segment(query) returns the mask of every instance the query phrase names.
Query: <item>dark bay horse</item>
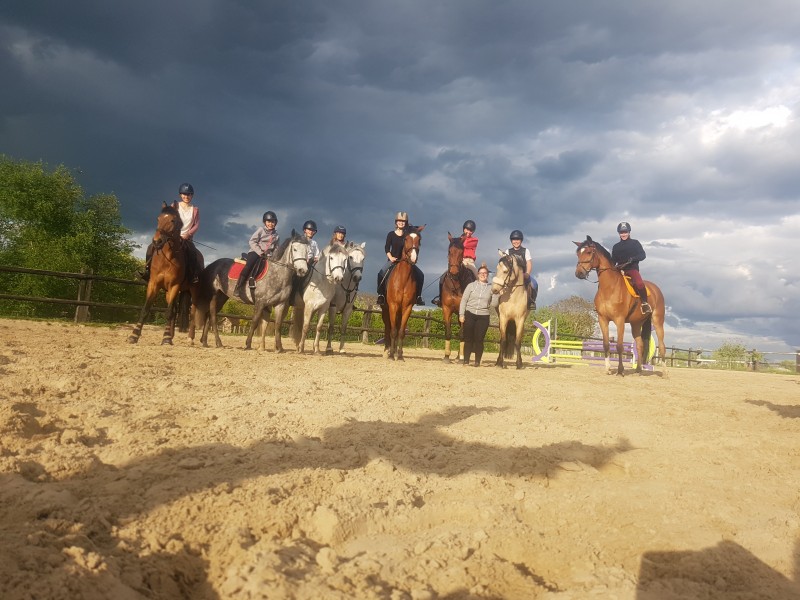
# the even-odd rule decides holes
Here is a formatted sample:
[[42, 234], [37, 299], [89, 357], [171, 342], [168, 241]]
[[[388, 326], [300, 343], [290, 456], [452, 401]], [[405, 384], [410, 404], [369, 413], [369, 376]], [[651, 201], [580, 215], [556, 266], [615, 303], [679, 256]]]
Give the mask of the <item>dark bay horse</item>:
[[[440, 305], [442, 309], [445, 332], [445, 352], [444, 361], [450, 363], [452, 326], [451, 319], [453, 314], [458, 315], [464, 290], [468, 284], [475, 280], [475, 276], [472, 270], [463, 265], [463, 242], [461, 238], [455, 238], [448, 232], [449, 245], [448, 250], [448, 270], [442, 275], [441, 284]], [[459, 333], [459, 345], [456, 360], [459, 360], [463, 353], [463, 334]]]
[[335, 317], [337, 313], [342, 313], [340, 332], [339, 353], [343, 353], [347, 326], [354, 307], [354, 303], [363, 274], [363, 269], [366, 257], [365, 248], [365, 243], [357, 244], [351, 241], [344, 246], [348, 256], [347, 266], [343, 280], [337, 287], [328, 311], [328, 332], [326, 354], [333, 353], [332, 345], [335, 323]]
[[[283, 352], [281, 340], [281, 323], [291, 295], [293, 273], [303, 277], [308, 269], [307, 258], [307, 237], [297, 234], [293, 229], [291, 237], [284, 241], [267, 260], [266, 275], [256, 279], [254, 292], [252, 296], [248, 286], [244, 285], [236, 299], [244, 303], [254, 305], [254, 310], [245, 346], [247, 350], [251, 349], [252, 337], [262, 318], [268, 317], [268, 309], [274, 307], [275, 329], [275, 351]], [[208, 299], [207, 315], [198, 313], [197, 326], [203, 325], [203, 331], [200, 342], [206, 347], [209, 325], [214, 331], [216, 347], [222, 347], [217, 321], [217, 314], [233, 292], [238, 279], [238, 273], [233, 277], [229, 274], [235, 261], [229, 257], [216, 260], [204, 269], [201, 279], [204, 300]], [[260, 349], [264, 349], [263, 336]]]
[[[162, 201], [162, 209], [157, 220], [157, 228], [153, 238], [154, 251], [150, 263], [150, 276], [146, 289], [146, 299], [137, 324], [128, 339], [129, 343], [137, 343], [140, 337], [144, 322], [148, 317], [160, 290], [165, 290], [167, 306], [167, 322], [162, 339], [162, 345], [167, 344], [171, 345], [173, 341], [180, 292], [188, 292], [191, 296], [192, 307], [191, 312], [195, 312], [200, 293], [200, 284], [193, 284], [187, 279], [186, 262], [191, 260], [180, 234], [183, 225], [176, 203], [169, 205]], [[194, 320], [190, 318], [188, 337], [193, 341], [195, 331]]]
[[406, 326], [415, 302], [418, 291], [413, 272], [413, 266], [418, 258], [421, 239], [420, 232], [424, 229], [424, 225], [419, 227], [410, 228], [405, 236], [402, 256], [394, 265], [386, 283], [386, 300], [382, 308], [382, 316], [385, 328], [384, 339], [384, 357], [400, 361], [404, 360], [402, 347]]
[[610, 253], [601, 245], [593, 241], [589, 235], [584, 242], [576, 242], [578, 260], [575, 273], [579, 279], [586, 279], [592, 270], [596, 270], [598, 278], [598, 288], [594, 301], [602, 334], [606, 371], [612, 374], [610, 355], [609, 322], [614, 322], [616, 328], [618, 363], [616, 373], [624, 376], [623, 357], [623, 342], [625, 322], [630, 323], [638, 354], [636, 372], [641, 373], [643, 364], [647, 363], [647, 353], [654, 324], [658, 339], [659, 358], [663, 361], [666, 353], [664, 338], [665, 301], [660, 288], [650, 281], [645, 281], [648, 293], [648, 302], [652, 309], [652, 314], [642, 314], [640, 298], [628, 291], [623, 273], [615, 268]]
[[499, 251], [501, 257], [492, 280], [492, 294], [499, 294], [499, 302], [498, 306], [500, 337], [500, 350], [496, 365], [506, 369], [504, 358], [512, 358], [516, 355], [516, 369], [522, 369], [521, 349], [525, 320], [529, 312], [528, 295], [524, 277], [525, 273], [525, 266], [512, 255]]

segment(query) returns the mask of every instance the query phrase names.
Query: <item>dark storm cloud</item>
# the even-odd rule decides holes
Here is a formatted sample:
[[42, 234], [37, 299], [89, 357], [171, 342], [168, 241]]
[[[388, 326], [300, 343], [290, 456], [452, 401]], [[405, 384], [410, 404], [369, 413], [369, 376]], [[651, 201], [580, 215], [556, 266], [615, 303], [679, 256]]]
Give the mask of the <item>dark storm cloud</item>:
[[[709, 269], [690, 252], [718, 250], [681, 232], [701, 236], [719, 227], [750, 240], [751, 227], [764, 227], [779, 238], [791, 227], [799, 188], [796, 99], [798, 13], [788, 1], [742, 2], [501, 2], [456, 1], [251, 3], [213, 0], [103, 4], [82, 2], [10, 2], [0, 8], [0, 70], [5, 85], [0, 100], [0, 153], [77, 168], [88, 192], [114, 192], [121, 200], [125, 225], [146, 238], [162, 200], [174, 199], [180, 182], [193, 182], [202, 216], [198, 239], [229, 255], [241, 251], [264, 210], [276, 210], [283, 234], [312, 217], [325, 240], [336, 224], [346, 224], [350, 238], [368, 242], [368, 271], [377, 271], [395, 210], [408, 210], [414, 223], [427, 223], [422, 261], [430, 282], [442, 267], [447, 231], [458, 233], [464, 218], [477, 219], [483, 257], [491, 263], [513, 227], [521, 227], [536, 253], [536, 272], [555, 283], [549, 299], [587, 291], [574, 280], [574, 239], [590, 234], [612, 245], [615, 222], [629, 219], [648, 245], [648, 269], [674, 289], [674, 326], [719, 321], [741, 329], [739, 317], [746, 308], [731, 291], [742, 286], [764, 316], [758, 325], [780, 337], [786, 314], [777, 305], [798, 300], [797, 284], [768, 285], [741, 241], [719, 237], [727, 249], [725, 268]], [[673, 275], [672, 262], [681, 261], [694, 271]]]

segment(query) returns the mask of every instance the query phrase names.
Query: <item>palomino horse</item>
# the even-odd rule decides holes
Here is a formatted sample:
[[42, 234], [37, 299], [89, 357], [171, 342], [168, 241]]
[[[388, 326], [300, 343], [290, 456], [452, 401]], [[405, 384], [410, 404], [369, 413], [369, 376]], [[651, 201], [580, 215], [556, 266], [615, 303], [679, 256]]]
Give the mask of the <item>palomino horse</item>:
[[[448, 269], [442, 276], [440, 303], [442, 310], [445, 329], [445, 351], [444, 362], [450, 362], [452, 325], [451, 318], [453, 314], [458, 315], [464, 290], [468, 284], [475, 280], [474, 272], [462, 264], [463, 258], [463, 242], [461, 238], [455, 238], [448, 232], [449, 247], [448, 252]], [[463, 334], [459, 334], [460, 341], [456, 361], [463, 355]]]
[[[268, 309], [274, 306], [275, 328], [275, 349], [279, 352], [283, 352], [280, 330], [284, 312], [289, 302], [292, 286], [292, 277], [294, 273], [303, 277], [308, 270], [307, 259], [307, 238], [298, 234], [293, 229], [291, 237], [283, 242], [267, 260], [266, 274], [256, 278], [254, 291], [251, 297], [249, 288], [245, 285], [236, 298], [243, 303], [255, 305], [245, 346], [249, 351], [255, 330], [262, 318], [268, 316]], [[233, 277], [230, 272], [235, 260], [228, 258], [222, 258], [210, 264], [203, 272], [201, 283], [204, 298], [208, 298], [208, 321], [204, 315], [197, 317], [198, 325], [203, 324], [202, 345], [207, 346], [209, 323], [214, 333], [217, 347], [222, 347], [217, 321], [217, 314], [227, 300], [231, 296], [238, 280], [238, 273]], [[264, 350], [264, 340], [262, 336], [261, 349]]]
[[340, 285], [336, 286], [334, 295], [328, 310], [328, 330], [326, 354], [332, 354], [332, 343], [335, 317], [338, 311], [342, 314], [339, 349], [339, 353], [343, 353], [347, 326], [353, 309], [358, 287], [363, 275], [363, 268], [365, 260], [365, 243], [359, 244], [348, 242], [345, 247], [348, 255], [348, 259], [344, 277]]
[[666, 351], [664, 337], [665, 300], [660, 288], [650, 281], [645, 281], [648, 292], [648, 301], [653, 313], [649, 315], [642, 314], [639, 296], [630, 293], [627, 288], [624, 275], [614, 266], [610, 253], [602, 246], [588, 236], [584, 242], [576, 242], [578, 260], [575, 273], [579, 279], [586, 279], [592, 270], [597, 270], [598, 288], [594, 301], [602, 334], [606, 368], [608, 373], [612, 373], [610, 355], [609, 322], [614, 321], [617, 334], [618, 375], [624, 375], [623, 360], [623, 341], [625, 322], [630, 323], [638, 354], [636, 372], [641, 373], [643, 364], [647, 362], [647, 353], [650, 343], [652, 325], [655, 325], [658, 341], [659, 358], [663, 361]]
[[498, 305], [500, 340], [500, 350], [496, 365], [506, 369], [504, 358], [513, 358], [516, 350], [516, 369], [522, 369], [521, 345], [524, 332], [525, 320], [529, 312], [528, 303], [528, 295], [524, 279], [525, 267], [515, 257], [499, 250], [501, 257], [492, 280], [492, 294], [499, 294]]
[[[199, 284], [191, 284], [186, 277], [187, 252], [180, 234], [183, 225], [176, 204], [168, 205], [162, 201], [162, 209], [157, 221], [157, 228], [153, 238], [154, 251], [150, 264], [150, 277], [147, 284], [145, 303], [140, 314], [139, 320], [128, 340], [131, 343], [137, 343], [141, 334], [144, 322], [149, 315], [160, 290], [165, 289], [167, 307], [167, 322], [163, 335], [162, 344], [172, 344], [180, 292], [190, 292], [192, 307], [191, 312], [195, 312], [200, 291]], [[195, 330], [194, 321], [190, 319], [188, 336], [193, 342]]]
[[425, 225], [412, 228], [405, 236], [402, 256], [394, 265], [386, 283], [386, 298], [382, 308], [382, 316], [385, 328], [384, 339], [384, 357], [401, 361], [404, 360], [402, 347], [406, 326], [415, 302], [418, 293], [417, 286], [413, 273], [413, 265], [417, 262], [421, 240], [420, 232], [424, 229]]
[[295, 296], [291, 333], [299, 353], [304, 353], [306, 337], [314, 315], [318, 315], [313, 353], [318, 353], [321, 333], [329, 306], [338, 285], [342, 282], [348, 260], [347, 250], [340, 244], [334, 243], [325, 247], [321, 253], [319, 262], [311, 267], [312, 271], [310, 278], [304, 290], [299, 290]]

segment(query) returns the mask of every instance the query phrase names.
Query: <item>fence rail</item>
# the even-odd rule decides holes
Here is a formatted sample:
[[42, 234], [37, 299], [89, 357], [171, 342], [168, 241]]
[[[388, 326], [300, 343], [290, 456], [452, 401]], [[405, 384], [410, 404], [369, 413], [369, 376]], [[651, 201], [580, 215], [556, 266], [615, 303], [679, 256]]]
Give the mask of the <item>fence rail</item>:
[[[0, 265], [0, 272], [16, 273], [78, 280], [77, 297], [73, 299], [18, 295], [0, 292], [0, 300], [9, 300], [36, 303], [45, 303], [76, 306], [74, 322], [84, 322], [90, 319], [89, 308], [103, 308], [141, 311], [143, 304], [138, 305], [92, 301], [91, 297], [94, 283], [103, 282], [144, 287], [144, 282], [121, 278], [96, 275], [90, 272], [76, 273], [68, 273]], [[444, 324], [443, 320], [434, 316], [430, 311], [423, 314], [412, 313], [410, 319], [424, 321], [421, 331], [408, 330], [405, 338], [418, 339], [422, 348], [429, 348], [432, 339], [445, 340], [444, 334], [432, 332], [432, 323]], [[699, 366], [717, 361], [701, 358], [702, 354], [708, 350], [667, 347], [667, 356], [663, 357], [668, 366]], [[369, 336], [382, 337], [384, 332], [382, 328], [372, 327], [373, 317], [380, 314], [380, 310], [373, 308], [363, 308], [355, 307], [353, 311], [362, 313], [361, 326], [347, 325], [347, 333], [361, 338], [362, 343], [369, 343]], [[754, 349], [748, 351], [746, 360], [737, 362], [753, 370], [765, 367], [770, 363], [756, 361], [758, 356], [769, 355], [793, 356], [789, 354], [770, 352], [759, 352]], [[233, 323], [250, 320], [250, 317], [222, 312], [218, 316], [229, 319]], [[583, 338], [574, 336], [557, 336], [553, 339], [599, 340], [594, 337]], [[796, 371], [800, 374], [800, 350], [794, 354]], [[153, 306], [153, 312], [161, 313], [167, 310], [162, 306]], [[500, 332], [497, 324], [491, 324], [490, 329]], [[287, 319], [283, 324], [287, 326], [291, 324], [291, 319]], [[532, 353], [532, 349], [526, 345], [525, 352]], [[312, 327], [310, 335], [315, 334]]]

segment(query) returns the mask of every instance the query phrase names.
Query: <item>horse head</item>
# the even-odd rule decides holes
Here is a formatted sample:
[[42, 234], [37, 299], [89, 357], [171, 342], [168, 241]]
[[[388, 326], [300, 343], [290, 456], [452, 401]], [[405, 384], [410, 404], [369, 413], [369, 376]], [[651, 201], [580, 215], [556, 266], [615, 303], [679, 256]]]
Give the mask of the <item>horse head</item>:
[[421, 242], [421, 237], [419, 233], [426, 226], [424, 226], [414, 228], [406, 234], [404, 240], [403, 258], [412, 264], [415, 264], [418, 258]]
[[162, 209], [157, 220], [157, 228], [153, 238], [153, 242], [157, 248], [162, 247], [166, 242], [180, 237], [180, 232], [183, 226], [182, 220], [178, 210], [176, 204], [168, 205], [162, 201]]
[[519, 280], [524, 280], [524, 271], [512, 255], [502, 250], [498, 250], [500, 260], [496, 269], [495, 275], [492, 280], [492, 293], [497, 294], [502, 293], [503, 289], [516, 286]]
[[462, 238], [455, 238], [448, 232], [449, 247], [448, 250], [448, 273], [453, 277], [458, 276], [463, 259], [463, 253], [464, 251]]
[[289, 257], [292, 267], [299, 277], [305, 276], [308, 270], [307, 253], [308, 242], [306, 237], [297, 233], [294, 229], [292, 229], [289, 247]]
[[589, 235], [583, 242], [573, 242], [577, 247], [576, 253], [578, 258], [575, 274], [578, 279], [586, 279], [591, 271], [599, 267], [598, 246]]
[[348, 259], [347, 268], [350, 273], [351, 280], [357, 283], [362, 279], [365, 259], [365, 243], [357, 244], [353, 242], [348, 242], [346, 248]]
[[338, 284], [343, 280], [348, 261], [348, 252], [339, 244], [334, 243], [327, 246], [322, 253], [325, 258], [325, 274], [329, 282]]

